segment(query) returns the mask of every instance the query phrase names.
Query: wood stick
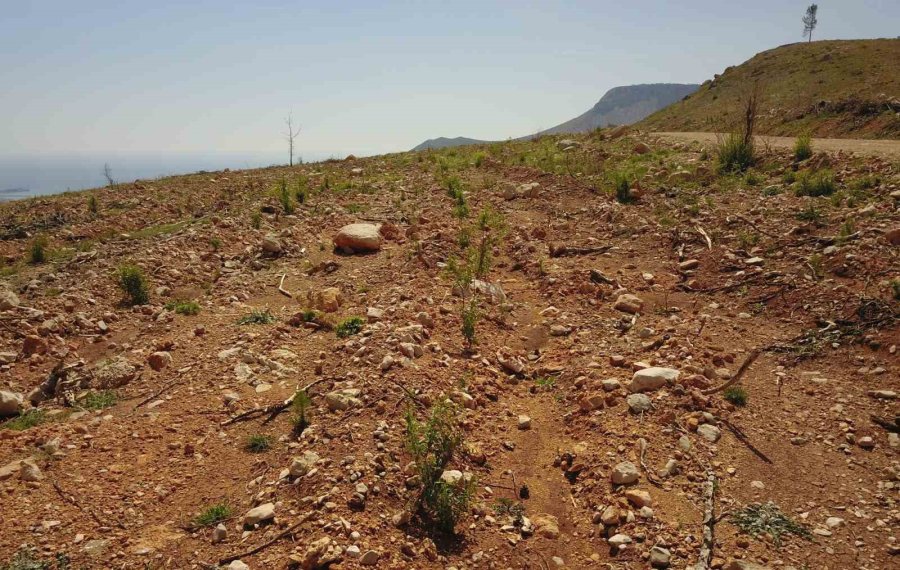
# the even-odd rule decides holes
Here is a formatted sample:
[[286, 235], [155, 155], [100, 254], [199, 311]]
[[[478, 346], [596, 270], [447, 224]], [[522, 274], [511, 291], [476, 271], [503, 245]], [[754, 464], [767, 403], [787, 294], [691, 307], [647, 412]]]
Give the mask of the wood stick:
[[[93, 511], [82, 506], [77, 500], [74, 495], [65, 493], [55, 479], [51, 479], [51, 484], [62, 499], [74, 506], [82, 512], [87, 513], [96, 523], [102, 527], [109, 527], [110, 525], [98, 517]], [[119, 524], [120, 528], [126, 528], [120, 522]]]
[[287, 274], [283, 274], [280, 281], [278, 288], [278, 291], [282, 294], [290, 298], [292, 298], [292, 294], [288, 291], [283, 288], [283, 284]]
[[[292, 405], [296, 393], [282, 403], [258, 407], [244, 412], [225, 421], [220, 425], [225, 426], [241, 421], [245, 421], [261, 415], [270, 414], [269, 421], [275, 416], [288, 409]], [[308, 384], [300, 390], [305, 392], [327, 378], [321, 378]]]
[[306, 515], [298, 521], [280, 533], [270, 540], [258, 546], [243, 552], [225, 557], [219, 560], [219, 564], [223, 565], [246, 556], [251, 556], [267, 548], [276, 542], [287, 536], [292, 534], [298, 527], [309, 520], [310, 515]]
[[770, 459], [753, 445], [749, 440], [744, 432], [727, 420], [719, 418], [721, 422], [729, 429], [735, 437], [763, 461], [769, 464], [773, 463]]
[[557, 246], [551, 245], [550, 248], [550, 257], [560, 257], [567, 256], [586, 255], [599, 253], [603, 253], [611, 249], [611, 245], [585, 247], [566, 246], [566, 245]]
[[720, 386], [701, 391], [702, 395], [709, 395], [724, 390], [737, 383], [753, 363], [759, 356], [761, 352], [759, 349], [754, 349], [745, 360], [735, 375], [725, 383]]
[[703, 538], [697, 563], [694, 565], [693, 570], [709, 570], [714, 544], [714, 528], [716, 521], [714, 509], [715, 507], [715, 497], [716, 477], [712, 471], [708, 471], [706, 485], [704, 493], [705, 507], [703, 522]]
[[641, 437], [638, 441], [639, 449], [639, 462], [646, 475], [649, 482], [654, 485], [660, 487], [660, 483], [647, 466], [644, 459], [646, 450], [648, 445], [647, 440]]
[[696, 230], [705, 238], [707, 245], [708, 249], [711, 250], [712, 248], [712, 241], [709, 235], [708, 234], [701, 226], [697, 225]]
[[162, 388], [148, 397], [143, 400], [133, 407], [133, 411], [144, 405], [150, 402], [155, 399], [168, 390], [179, 383], [180, 383], [181, 379], [179, 378], [167, 384]]

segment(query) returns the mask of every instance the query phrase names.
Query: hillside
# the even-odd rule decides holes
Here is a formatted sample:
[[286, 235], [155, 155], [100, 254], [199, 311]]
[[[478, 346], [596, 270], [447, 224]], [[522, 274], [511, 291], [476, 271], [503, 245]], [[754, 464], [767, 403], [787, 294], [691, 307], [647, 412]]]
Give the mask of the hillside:
[[[552, 134], [570, 134], [587, 132], [597, 128], [613, 125], [631, 124], [664, 107], [694, 92], [699, 85], [685, 84], [644, 84], [616, 87], [608, 91], [591, 109], [576, 117], [551, 128], [515, 140], [526, 140], [536, 136], [542, 136]], [[435, 139], [430, 139], [413, 148], [414, 151], [487, 143], [491, 142], [463, 137], [451, 138], [440, 137]]]
[[639, 127], [659, 131], [723, 131], [731, 128], [740, 115], [740, 101], [757, 81], [762, 93], [760, 128], [762, 133], [776, 135], [795, 135], [808, 132], [815, 136], [857, 138], [900, 138], [900, 39], [878, 39], [874, 40], [838, 40], [791, 44], [763, 52], [742, 64], [728, 69], [702, 85], [698, 91], [683, 101], [677, 102], [642, 121]]
[[[644, 132], [601, 131], [524, 141], [248, 170], [206, 172], [0, 204], [0, 569], [390, 570], [579, 569], [686, 570], [886, 569], [895, 567], [900, 548], [897, 522], [900, 304], [900, 163], [862, 154], [821, 151], [798, 165], [789, 149], [770, 148], [746, 176], [718, 175], [708, 144], [667, 140]], [[829, 196], [809, 197], [811, 180], [830, 179]]]

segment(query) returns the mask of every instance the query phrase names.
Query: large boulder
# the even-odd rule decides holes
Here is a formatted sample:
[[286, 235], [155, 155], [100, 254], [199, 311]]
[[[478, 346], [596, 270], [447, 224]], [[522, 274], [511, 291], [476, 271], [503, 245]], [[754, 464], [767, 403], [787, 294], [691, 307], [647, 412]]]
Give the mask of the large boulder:
[[382, 243], [382, 236], [377, 225], [366, 223], [354, 223], [342, 227], [334, 237], [333, 240], [335, 247], [342, 250], [350, 253], [361, 252], [371, 252], [380, 250]]
[[320, 460], [320, 456], [314, 452], [310, 451], [306, 451], [303, 456], [293, 459], [289, 469], [289, 473], [292, 478], [302, 477], [306, 475], [314, 468], [316, 463]]
[[19, 306], [20, 302], [16, 294], [10, 290], [4, 289], [0, 289], [0, 310], [9, 310]]
[[336, 287], [328, 287], [323, 289], [315, 291], [309, 291], [307, 294], [307, 302], [312, 308], [327, 312], [334, 312], [338, 310], [343, 302], [343, 298], [341, 290]]
[[243, 525], [246, 527], [250, 527], [263, 522], [273, 519], [275, 515], [275, 505], [272, 503], [265, 503], [252, 509], [245, 514], [243, 520]]
[[15, 392], [10, 391], [0, 390], [0, 417], [19, 415], [24, 399], [23, 395]]
[[656, 390], [665, 386], [668, 382], [677, 380], [680, 375], [679, 371], [669, 368], [651, 367], [636, 371], [631, 381], [628, 386], [629, 391], [635, 393], [650, 390]]
[[126, 385], [134, 379], [137, 371], [135, 366], [130, 363], [124, 356], [118, 356], [111, 359], [100, 362], [93, 370], [93, 387], [100, 389], [114, 389]]
[[644, 301], [635, 295], [629, 294], [622, 294], [617, 299], [614, 305], [614, 309], [631, 314], [639, 313], [643, 309]]
[[625, 461], [618, 464], [614, 467], [611, 473], [611, 480], [613, 484], [620, 485], [626, 485], [638, 481], [640, 474], [636, 466], [633, 463]]

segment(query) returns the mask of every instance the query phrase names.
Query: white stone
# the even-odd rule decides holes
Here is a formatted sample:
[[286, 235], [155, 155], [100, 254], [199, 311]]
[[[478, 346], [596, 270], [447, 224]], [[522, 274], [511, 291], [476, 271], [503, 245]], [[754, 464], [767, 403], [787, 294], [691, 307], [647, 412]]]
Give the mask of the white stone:
[[656, 390], [666, 385], [667, 383], [677, 381], [681, 373], [675, 369], [658, 367], [649, 367], [635, 372], [631, 381], [628, 386], [629, 391], [634, 392], [639, 392], [647, 390]]

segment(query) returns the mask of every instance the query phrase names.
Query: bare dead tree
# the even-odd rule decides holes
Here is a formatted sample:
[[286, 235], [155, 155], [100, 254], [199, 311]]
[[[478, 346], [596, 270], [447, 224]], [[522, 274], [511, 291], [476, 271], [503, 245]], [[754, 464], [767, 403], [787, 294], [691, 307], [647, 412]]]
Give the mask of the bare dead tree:
[[107, 181], [107, 185], [111, 188], [115, 188], [116, 183], [112, 176], [112, 170], [109, 164], [105, 162], [103, 170], [103, 175]]
[[288, 142], [289, 146], [289, 165], [293, 167], [294, 142], [295, 138], [299, 135], [300, 131], [300, 127], [298, 126], [295, 131], [292, 124], [292, 116], [290, 113], [286, 120], [286, 138]]
[[755, 81], [744, 102], [744, 113], [742, 129], [743, 142], [747, 145], [752, 145], [754, 133], [758, 119], [761, 88], [759, 83]]

